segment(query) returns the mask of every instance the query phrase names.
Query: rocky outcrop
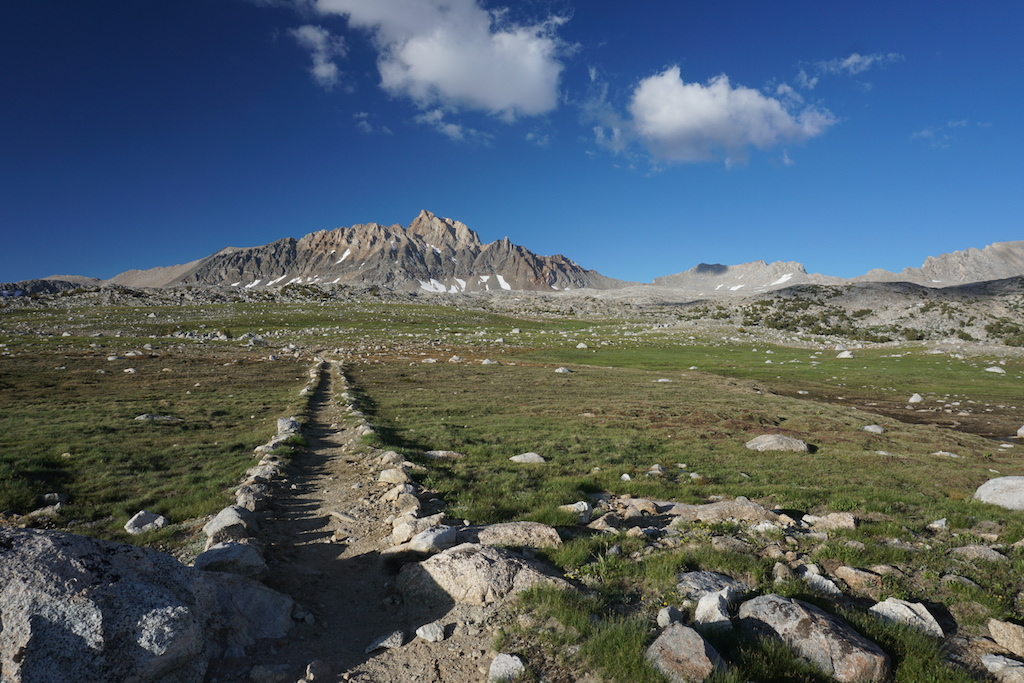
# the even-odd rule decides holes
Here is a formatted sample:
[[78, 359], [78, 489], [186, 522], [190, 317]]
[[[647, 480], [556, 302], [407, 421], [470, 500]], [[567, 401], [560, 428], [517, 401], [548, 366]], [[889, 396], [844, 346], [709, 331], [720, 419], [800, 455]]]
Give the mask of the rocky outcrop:
[[69, 534], [28, 529], [0, 528], [0, 677], [6, 683], [49, 681], [113, 681], [189, 683], [203, 681], [211, 657], [240, 656], [259, 640], [283, 638], [291, 626], [292, 599], [241, 576], [200, 571], [184, 566], [166, 553]]

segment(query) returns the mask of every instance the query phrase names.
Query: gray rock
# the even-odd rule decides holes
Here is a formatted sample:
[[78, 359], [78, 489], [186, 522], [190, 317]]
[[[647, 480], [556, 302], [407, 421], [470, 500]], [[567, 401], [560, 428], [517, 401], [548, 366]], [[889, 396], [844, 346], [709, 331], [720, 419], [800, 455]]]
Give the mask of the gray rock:
[[408, 543], [411, 550], [418, 552], [436, 553], [455, 546], [460, 543], [457, 529], [446, 525], [438, 525], [429, 528], [415, 535]]
[[538, 454], [533, 452], [529, 452], [521, 454], [508, 458], [512, 462], [522, 464], [540, 464], [546, 462], [544, 458]]
[[525, 666], [521, 659], [517, 656], [503, 653], [499, 653], [492, 662], [488, 671], [488, 683], [505, 683], [514, 679], [522, 674], [525, 670]]
[[983, 665], [995, 678], [1000, 683], [1024, 683], [1024, 663], [1000, 655], [986, 654], [981, 657], [981, 661]]
[[[467, 542], [474, 542], [489, 546], [504, 546], [540, 548], [549, 547], [560, 547], [562, 543], [557, 531], [551, 526], [535, 522], [509, 522], [477, 527], [469, 527], [473, 531], [460, 529], [460, 537]], [[471, 536], [466, 536], [467, 531]]]
[[877, 434], [882, 434], [886, 432], [885, 428], [879, 425], [873, 425], [875, 424], [862, 427], [862, 430], [870, 433]]
[[698, 632], [678, 622], [668, 625], [646, 651], [646, 658], [673, 683], [691, 683], [703, 681], [716, 669], [724, 666], [722, 661], [716, 650], [702, 638]]
[[869, 590], [880, 588], [882, 584], [882, 577], [875, 573], [861, 569], [845, 566], [839, 566], [834, 570], [834, 575], [855, 590]]
[[878, 646], [857, 633], [845, 622], [810, 604], [769, 593], [741, 604], [738, 615], [742, 628], [758, 636], [776, 638], [786, 643], [800, 656], [813, 664], [826, 674], [843, 683], [863, 682], [880, 683], [889, 679], [891, 668], [889, 657]]
[[950, 549], [950, 554], [966, 560], [978, 560], [995, 563], [1003, 563], [1008, 561], [1007, 557], [995, 550], [987, 546], [979, 545], [969, 545]]
[[135, 514], [124, 526], [125, 531], [132, 535], [136, 535], [166, 527], [169, 523], [168, 519], [158, 514], [146, 511], [140, 511]]
[[236, 505], [254, 512], [263, 509], [270, 500], [270, 487], [264, 483], [253, 483], [241, 486], [236, 491]]
[[206, 549], [223, 542], [238, 541], [252, 536], [258, 533], [258, 527], [253, 513], [241, 506], [235, 505], [224, 508], [209, 522], [203, 527], [203, 531], [208, 537]]
[[1024, 510], [1024, 476], [1006, 476], [992, 479], [981, 485], [974, 494], [974, 499], [1012, 510]]
[[332, 674], [332, 667], [326, 661], [317, 659], [309, 663], [306, 668], [305, 677], [307, 681], [325, 681]]
[[745, 443], [746, 448], [762, 452], [776, 451], [797, 452], [809, 452], [808, 446], [804, 441], [790, 437], [779, 435], [763, 434]]
[[730, 605], [738, 596], [734, 588], [728, 587], [716, 592], [705, 594], [698, 602], [694, 616], [694, 628], [703, 635], [711, 635], [726, 632], [732, 630], [732, 624], [729, 613]]
[[405, 641], [405, 634], [402, 630], [397, 630], [380, 637], [375, 640], [365, 649], [365, 653], [370, 653], [378, 649], [392, 649], [401, 647]]
[[695, 601], [699, 601], [704, 595], [720, 591], [725, 588], [731, 588], [738, 593], [744, 593], [750, 590], [748, 586], [742, 582], [726, 575], [710, 571], [681, 572], [677, 577], [677, 583], [676, 590], [683, 598]]
[[944, 638], [944, 632], [934, 617], [923, 604], [908, 602], [891, 597], [878, 603], [868, 610], [884, 620], [905, 624], [936, 638]]
[[565, 512], [577, 514], [579, 524], [588, 524], [591, 520], [593, 512], [593, 507], [587, 501], [577, 501], [579, 502], [559, 506], [558, 510]]
[[509, 550], [465, 543], [438, 554], [422, 562], [404, 565], [398, 577], [398, 588], [407, 600], [434, 605], [449, 603], [476, 605], [484, 605], [500, 602], [534, 585], [545, 584], [566, 588], [568, 583], [545, 572], [541, 568]]
[[1017, 437], [1024, 438], [1024, 426], [1022, 426], [1017, 430], [1016, 435]]
[[232, 543], [219, 543], [197, 556], [193, 564], [193, 568], [209, 571], [227, 572], [242, 575], [259, 581], [266, 576], [268, 569], [267, 564], [253, 546], [249, 545], [231, 542]]
[[561, 374], [569, 374], [572, 372], [569, 368], [565, 367], [560, 367], [555, 370], [556, 373]]
[[915, 393], [908, 399], [908, 403], [913, 404], [921, 403], [925, 400], [919, 393]]
[[434, 643], [443, 641], [445, 637], [444, 627], [439, 622], [432, 622], [419, 627], [416, 631], [417, 636], [428, 642]]
[[663, 628], [675, 622], [683, 622], [685, 616], [675, 607], [670, 605], [662, 608], [657, 615], [657, 622], [658, 626]]
[[397, 468], [385, 469], [380, 474], [378, 478], [379, 482], [397, 485], [407, 484], [411, 484], [412, 480], [404, 468], [399, 467]]
[[990, 619], [987, 624], [989, 632], [992, 637], [998, 645], [1016, 656], [1024, 657], [1024, 627], [1019, 625], [994, 619]]
[[0, 659], [5, 683], [64, 681], [162, 681], [177, 683], [201, 683], [212, 656], [244, 656], [246, 648], [263, 639], [282, 638], [291, 626], [291, 599], [241, 576], [198, 571], [181, 565], [171, 556], [158, 551], [64, 533], [0, 527], [0, 624]]
[[435, 526], [440, 525], [444, 518], [444, 513], [439, 513], [434, 515], [422, 518], [413, 518], [402, 521], [397, 520], [392, 533], [392, 543], [397, 544], [404, 543], [410, 540], [419, 534]]
[[165, 415], [142, 414], [134, 418], [136, 421], [145, 422], [154, 422], [177, 423], [185, 421], [181, 418]]
[[779, 516], [756, 503], [741, 497], [731, 501], [720, 501], [702, 505], [674, 504], [663, 513], [675, 517], [671, 524], [676, 525], [685, 522], [699, 521], [704, 522], [738, 521], [755, 522], [779, 522]]
[[255, 483], [268, 484], [281, 476], [282, 472], [282, 465], [276, 462], [261, 462], [261, 463], [247, 470], [244, 481], [246, 485]]
[[54, 493], [47, 493], [40, 496], [40, 502], [45, 505], [66, 504], [69, 499], [68, 494], [52, 492]]
[[824, 595], [837, 596], [842, 595], [842, 592], [835, 583], [826, 577], [821, 575], [820, 572], [808, 565], [801, 565], [797, 570], [797, 574], [807, 585], [813, 591]]
[[277, 423], [277, 428], [278, 434], [295, 434], [300, 433], [303, 425], [294, 418], [278, 418]]

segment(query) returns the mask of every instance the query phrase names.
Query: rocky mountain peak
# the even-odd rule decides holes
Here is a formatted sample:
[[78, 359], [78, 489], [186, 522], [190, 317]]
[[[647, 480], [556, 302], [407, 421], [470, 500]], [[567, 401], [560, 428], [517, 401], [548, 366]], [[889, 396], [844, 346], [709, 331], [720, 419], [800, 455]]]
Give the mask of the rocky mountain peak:
[[405, 233], [410, 237], [419, 237], [432, 247], [457, 251], [466, 249], [475, 250], [482, 246], [478, 236], [463, 223], [449, 218], [442, 218], [424, 209], [420, 213], [409, 226]]

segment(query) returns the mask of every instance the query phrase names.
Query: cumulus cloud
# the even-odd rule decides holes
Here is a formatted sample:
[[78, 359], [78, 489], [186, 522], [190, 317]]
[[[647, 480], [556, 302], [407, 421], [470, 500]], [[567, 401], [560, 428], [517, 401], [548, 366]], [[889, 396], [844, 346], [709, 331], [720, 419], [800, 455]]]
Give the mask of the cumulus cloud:
[[338, 83], [340, 75], [340, 71], [333, 59], [344, 56], [347, 52], [346, 44], [341, 37], [334, 36], [327, 30], [322, 27], [308, 24], [288, 31], [299, 45], [310, 53], [313, 63], [309, 70], [315, 82], [326, 89], [330, 89]]
[[634, 132], [656, 159], [674, 162], [696, 162], [723, 159], [728, 163], [744, 160], [750, 147], [764, 150], [783, 144], [802, 141], [820, 135], [837, 121], [828, 110], [811, 106], [795, 111], [796, 100], [784, 89], [781, 94], [788, 103], [743, 86], [733, 86], [726, 75], [715, 76], [706, 83], [684, 83], [679, 68], [675, 66], [641, 81], [633, 92], [629, 108]]
[[566, 19], [553, 16], [535, 25], [510, 22], [507, 11], [485, 9], [475, 0], [316, 0], [315, 7], [321, 14], [346, 16], [350, 26], [371, 32], [378, 53], [378, 66], [382, 87], [394, 94], [409, 97], [427, 112], [439, 107], [483, 111], [508, 119], [541, 114], [553, 110], [558, 104], [559, 81], [563, 67], [560, 58], [567, 48], [554, 32]]

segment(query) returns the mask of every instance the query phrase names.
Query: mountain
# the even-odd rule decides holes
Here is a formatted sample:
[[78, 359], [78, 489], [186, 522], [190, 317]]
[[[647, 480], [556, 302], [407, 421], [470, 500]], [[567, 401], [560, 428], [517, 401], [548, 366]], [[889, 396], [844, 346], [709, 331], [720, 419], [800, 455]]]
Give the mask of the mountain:
[[[681, 273], [655, 278], [650, 288], [650, 293], [665, 296], [684, 294], [694, 297], [729, 296], [747, 296], [801, 284], [838, 285], [842, 284], [882, 282], [887, 283], [905, 282], [931, 288], [946, 287], [1024, 276], [1024, 241], [994, 243], [982, 249], [973, 248], [927, 258], [921, 268], [906, 268], [898, 273], [877, 269], [851, 279], [807, 273], [803, 265], [797, 262], [772, 262], [758, 261], [737, 265], [701, 264]], [[617, 293], [626, 295], [638, 292], [638, 288], [630, 287]]]
[[803, 265], [797, 262], [775, 262], [768, 264], [763, 260], [738, 265], [700, 264], [682, 273], [655, 278], [652, 284], [658, 288], [684, 290], [696, 296], [706, 296], [731, 294], [744, 296], [799, 284], [839, 284], [843, 279], [815, 274], [808, 274]]
[[212, 255], [187, 264], [121, 273], [108, 282], [131, 287], [166, 287], [186, 284], [207, 284], [249, 288], [293, 284], [354, 284], [384, 287], [398, 291], [465, 292], [496, 290], [550, 291], [589, 288], [612, 288], [628, 284], [583, 268], [563, 255], [540, 256], [505, 239], [485, 244], [464, 224], [423, 210], [407, 228], [372, 223], [310, 233], [300, 239], [286, 238], [263, 246], [247, 248], [226, 248]]
[[907, 268], [897, 273], [877, 269], [851, 279], [808, 273], [802, 263], [757, 261], [736, 265], [700, 264], [684, 272], [655, 278], [652, 284], [633, 283], [606, 277], [563, 256], [540, 256], [505, 239], [485, 244], [464, 224], [423, 210], [407, 228], [370, 223], [310, 233], [299, 239], [286, 238], [261, 246], [245, 248], [228, 247], [206, 257], [184, 264], [123, 272], [106, 281], [76, 276], [60, 276], [0, 285], [0, 295], [5, 297], [23, 294], [52, 293], [83, 286], [109, 284], [137, 288], [158, 288], [182, 285], [208, 285], [247, 288], [281, 287], [290, 284], [346, 284], [405, 292], [421, 291], [452, 293], [507, 290], [548, 292], [587, 289], [603, 296], [671, 300], [730, 296], [745, 297], [801, 284], [829, 285], [906, 282], [930, 288], [945, 287], [1024, 276], [1024, 241], [1003, 242], [927, 258], [921, 268]]
[[898, 273], [877, 269], [853, 279], [857, 281], [891, 282], [896, 281], [912, 282], [930, 287], [956, 285], [1009, 278], [1024, 275], [1024, 241], [994, 243], [981, 249], [972, 248], [927, 258], [921, 268], [906, 268]]

